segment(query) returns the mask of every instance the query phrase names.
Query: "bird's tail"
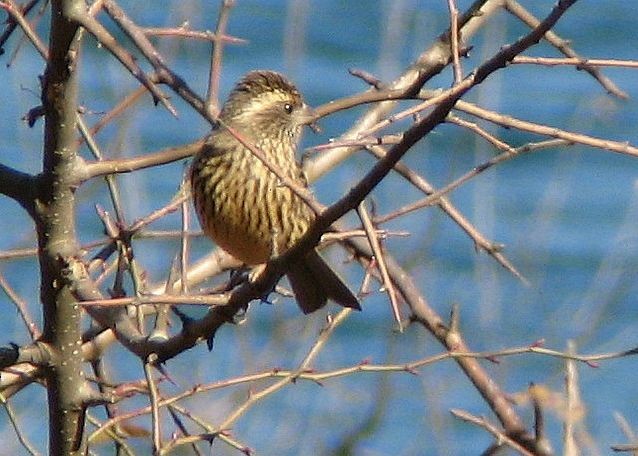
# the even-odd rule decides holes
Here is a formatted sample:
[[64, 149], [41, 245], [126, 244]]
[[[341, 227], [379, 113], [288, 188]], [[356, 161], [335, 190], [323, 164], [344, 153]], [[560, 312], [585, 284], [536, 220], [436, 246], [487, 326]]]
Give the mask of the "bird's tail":
[[301, 260], [292, 264], [287, 274], [290, 283], [301, 310], [306, 314], [313, 312], [324, 306], [329, 298], [341, 306], [361, 310], [358, 300], [340, 278], [323, 259], [317, 251], [313, 250]]

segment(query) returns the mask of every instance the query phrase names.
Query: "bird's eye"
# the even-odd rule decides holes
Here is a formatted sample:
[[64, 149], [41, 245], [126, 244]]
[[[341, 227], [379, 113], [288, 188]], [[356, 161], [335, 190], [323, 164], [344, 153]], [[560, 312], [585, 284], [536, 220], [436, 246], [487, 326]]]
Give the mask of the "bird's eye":
[[284, 105], [284, 109], [287, 114], [291, 114], [293, 112], [293, 108], [292, 104], [288, 103], [285, 103]]

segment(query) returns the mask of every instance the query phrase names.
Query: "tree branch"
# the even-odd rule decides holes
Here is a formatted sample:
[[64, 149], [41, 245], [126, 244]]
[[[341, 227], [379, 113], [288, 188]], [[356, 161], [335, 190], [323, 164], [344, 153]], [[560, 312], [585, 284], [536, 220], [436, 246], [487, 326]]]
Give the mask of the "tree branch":
[[169, 148], [163, 150], [155, 153], [127, 159], [104, 160], [91, 163], [86, 165], [84, 172], [83, 179], [86, 180], [96, 177], [112, 174], [127, 173], [142, 169], [169, 163], [192, 156], [203, 146], [204, 139], [181, 146]]
[[[449, 40], [450, 30], [448, 29], [438, 37], [434, 44], [422, 53], [414, 63], [398, 78], [387, 86], [388, 89], [402, 91], [404, 97], [413, 95], [418, 92], [427, 81], [439, 73], [450, 63], [452, 55]], [[501, 9], [502, 0], [476, 0], [461, 16], [458, 22], [460, 35], [467, 41], [493, 13]], [[341, 147], [322, 154], [304, 163], [304, 169], [310, 183], [314, 181], [361, 148], [357, 147]], [[339, 137], [339, 141], [358, 138], [359, 133], [366, 130], [388, 114], [395, 105], [394, 101], [377, 104], [360, 117], [352, 128]], [[376, 92], [375, 88], [366, 92]]]
[[67, 259], [79, 256], [78, 252], [75, 219], [75, 190], [78, 184], [78, 158], [75, 138], [78, 101], [78, 57], [80, 49], [79, 26], [69, 18], [73, 12], [85, 8], [84, 0], [52, 0], [51, 13], [49, 56], [44, 79], [42, 101], [45, 112], [43, 166], [36, 210], [36, 222], [41, 280], [40, 291], [44, 320], [42, 341], [50, 345], [53, 361], [45, 368], [49, 406], [49, 452], [56, 455], [75, 455], [80, 450], [84, 426], [85, 394], [89, 391], [82, 371], [81, 330], [82, 311], [71, 292], [68, 280]]
[[33, 219], [35, 216], [35, 201], [37, 193], [37, 185], [38, 179], [34, 176], [17, 170], [0, 163], [0, 194], [3, 194], [13, 199], [23, 207]]

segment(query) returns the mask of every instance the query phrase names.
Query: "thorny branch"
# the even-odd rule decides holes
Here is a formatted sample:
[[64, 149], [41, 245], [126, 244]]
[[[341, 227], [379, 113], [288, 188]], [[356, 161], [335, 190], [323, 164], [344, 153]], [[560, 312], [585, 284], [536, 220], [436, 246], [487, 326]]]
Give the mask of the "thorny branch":
[[[316, 204], [313, 198], [291, 182], [281, 181], [303, 196], [319, 214], [316, 223], [296, 247], [268, 264], [264, 272], [251, 283], [243, 285], [230, 292], [206, 297], [187, 297], [169, 294], [161, 296], [162, 304], [185, 302], [215, 304], [204, 318], [193, 320], [183, 318], [183, 330], [166, 340], [149, 340], [122, 308], [122, 304], [136, 304], [140, 316], [144, 304], [155, 303], [160, 297], [142, 295], [107, 300], [90, 273], [92, 269], [82, 262], [79, 246], [64, 252], [65, 279], [71, 286], [73, 297], [84, 301], [84, 307], [102, 327], [101, 336], [108, 334], [101, 349], [87, 347], [100, 339], [95, 335], [84, 342], [83, 353], [88, 360], [91, 349], [99, 351], [113, 341], [113, 334], [124, 345], [144, 360], [153, 396], [150, 409], [154, 415], [153, 440], [157, 452], [193, 441], [197, 436], [173, 440], [163, 447], [158, 425], [158, 409], [170, 403], [160, 397], [151, 375], [151, 366], [182, 353], [206, 336], [212, 338], [219, 327], [228, 322], [253, 299], [260, 297], [274, 285], [292, 260], [317, 244], [321, 236], [341, 216], [359, 206], [365, 197], [394, 169], [429, 196], [409, 208], [398, 209], [392, 218], [419, 207], [437, 204], [463, 226], [464, 220], [445, 198], [448, 193], [490, 167], [537, 146], [516, 149], [491, 136], [472, 123], [452, 116], [451, 111], [456, 110], [509, 127], [541, 134], [556, 139], [540, 146], [578, 143], [636, 156], [638, 149], [630, 145], [561, 130], [492, 113], [461, 100], [467, 92], [508, 63], [549, 65], [558, 64], [574, 65], [587, 71], [611, 92], [622, 98], [624, 94], [599, 72], [598, 65], [635, 67], [635, 62], [582, 59], [550, 30], [556, 22], [575, 1], [560, 1], [544, 21], [535, 21], [513, 1], [505, 2], [507, 9], [530, 25], [532, 32], [499, 52], [467, 76], [462, 74], [460, 44], [467, 41], [501, 2], [487, 0], [476, 1], [465, 14], [459, 15], [454, 0], [449, 0], [451, 27], [401, 78], [388, 86], [376, 80], [372, 90], [318, 108], [319, 116], [366, 103], [376, 103], [354, 128], [333, 144], [332, 152], [307, 162], [308, 177], [315, 179], [362, 146], [373, 152], [380, 160], [349, 193], [328, 208]], [[170, 68], [147, 37], [162, 31], [138, 27], [113, 0], [104, 0], [93, 5], [96, 9], [103, 7], [153, 67], [155, 74], [144, 73], [131, 54], [84, 7], [67, 10], [66, 15], [75, 24], [81, 25], [103, 45], [171, 112], [176, 112], [168, 98], [158, 87], [159, 83], [167, 84], [205, 118], [214, 123], [222, 44], [234, 41], [224, 33], [232, 1], [223, 1], [216, 34], [191, 32], [189, 36], [213, 40], [215, 44], [211, 60], [208, 95], [206, 103]], [[391, 296], [398, 292], [410, 308], [412, 319], [429, 329], [448, 351], [441, 356], [455, 359], [495, 412], [504, 431], [479, 418], [473, 421], [521, 452], [547, 453], [538, 440], [529, 434], [501, 391], [476, 361], [477, 357], [494, 357], [525, 352], [541, 353], [547, 356], [565, 355], [537, 347], [481, 355], [470, 351], [455, 326], [444, 324], [392, 257], [384, 255], [381, 273]], [[399, 161], [403, 155], [417, 142], [443, 122], [454, 122], [477, 133], [504, 152], [437, 191]], [[137, 157], [113, 160], [101, 159], [87, 163], [74, 159], [66, 176], [70, 187], [100, 176], [110, 176], [160, 165], [188, 157], [202, 146], [200, 141], [184, 146]], [[408, 370], [419, 366], [358, 366], [321, 375], [310, 372], [309, 364], [317, 352], [311, 351], [296, 371], [271, 372], [269, 377], [282, 379], [251, 397], [220, 426], [207, 434], [220, 435], [257, 401], [299, 378], [318, 380], [360, 371]], [[37, 222], [40, 215], [36, 208], [37, 195], [43, 178], [29, 175], [0, 164], [0, 193], [16, 200]], [[391, 143], [356, 143], [372, 135], [395, 118], [387, 117], [393, 100], [418, 99], [428, 100], [415, 111], [402, 113], [406, 116], [418, 112], [424, 116]], [[25, 17], [37, 1], [18, 9], [13, 1], [0, 2], [11, 18], [0, 44], [19, 26], [46, 60], [50, 54]], [[130, 239], [143, 225], [164, 215], [166, 211], [126, 229], [121, 226], [111, 231], [109, 243], [96, 263], [102, 265], [116, 250], [111, 244]], [[454, 70], [454, 87], [434, 95], [422, 89], [422, 85], [451, 62]], [[543, 38], [547, 39], [566, 55], [566, 59], [531, 58], [518, 55]], [[196, 264], [187, 271], [182, 260], [183, 269], [191, 284], [191, 276], [206, 276], [212, 270], [219, 271], [233, 264], [232, 259], [217, 258], [199, 269]], [[485, 240], [471, 227], [466, 230], [480, 247], [486, 250], [511, 271], [518, 274], [501, 253], [498, 245]], [[346, 241], [364, 264], [372, 260], [369, 244], [349, 237]], [[348, 314], [344, 310], [317, 340], [315, 347], [321, 347], [330, 335], [330, 330]], [[376, 239], [371, 222], [366, 225], [368, 237]], [[116, 423], [118, 419], [111, 419], [100, 428], [100, 432]], [[138, 89], [126, 103], [131, 103], [144, 92]], [[33, 377], [16, 375], [12, 380], [32, 381]], [[86, 127], [85, 142], [92, 143], [91, 135]], [[183, 287], [183, 281], [176, 280], [173, 287]], [[123, 104], [117, 112], [123, 111], [129, 104]], [[381, 251], [377, 244], [375, 251], [378, 258]], [[389, 216], [373, 222], [389, 220]], [[180, 235], [185, 239], [187, 228]], [[634, 354], [631, 349], [622, 355]]]

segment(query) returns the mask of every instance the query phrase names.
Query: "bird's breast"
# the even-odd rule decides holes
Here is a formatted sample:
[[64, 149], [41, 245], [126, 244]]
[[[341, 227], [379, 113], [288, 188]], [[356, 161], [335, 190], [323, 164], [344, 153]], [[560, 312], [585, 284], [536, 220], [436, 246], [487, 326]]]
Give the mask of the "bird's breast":
[[[306, 232], [314, 216], [309, 207], [287, 187], [280, 183], [277, 176], [249, 151], [243, 147], [230, 153], [221, 153], [217, 151], [196, 158], [193, 166], [192, 179], [194, 201], [201, 224], [206, 234], [210, 237], [223, 249], [246, 264], [259, 264], [267, 261], [272, 257], [281, 254]], [[284, 169], [287, 175], [301, 176], [301, 172], [296, 162], [294, 162], [295, 169]], [[281, 163], [274, 163], [280, 167]]]

